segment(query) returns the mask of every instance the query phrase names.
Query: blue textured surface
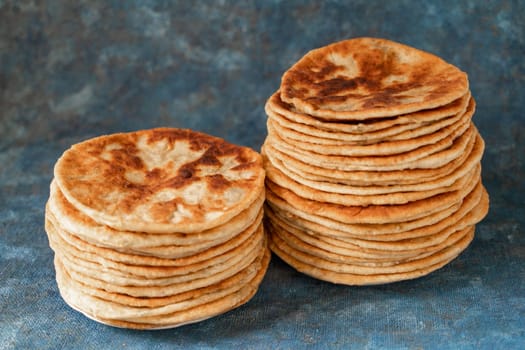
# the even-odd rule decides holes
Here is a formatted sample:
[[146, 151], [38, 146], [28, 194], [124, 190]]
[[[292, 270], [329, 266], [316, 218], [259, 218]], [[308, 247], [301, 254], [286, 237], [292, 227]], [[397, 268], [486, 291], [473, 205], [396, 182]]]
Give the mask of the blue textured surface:
[[[110, 1], [0, 1], [0, 349], [70, 349], [253, 348], [429, 348], [516, 349], [525, 347], [525, 118], [523, 110], [525, 99], [525, 6], [523, 1], [331, 1], [326, 3], [289, 1], [246, 1], [234, 6], [228, 2]], [[54, 280], [52, 256], [43, 227], [44, 206], [55, 160], [70, 144], [99, 134], [161, 126], [190, 127], [259, 149], [266, 135], [264, 101], [279, 86], [281, 73], [308, 50], [343, 38], [366, 35], [390, 38], [437, 54], [468, 72], [473, 93], [479, 103], [474, 120], [488, 144], [483, 162], [483, 180], [492, 198], [489, 216], [478, 226], [476, 238], [466, 252], [446, 267], [422, 279], [381, 286], [356, 288], [332, 285], [298, 274], [275, 256], [258, 294], [245, 306], [207, 321], [172, 330], [144, 332], [117, 329], [94, 323], [67, 307], [60, 298]]]

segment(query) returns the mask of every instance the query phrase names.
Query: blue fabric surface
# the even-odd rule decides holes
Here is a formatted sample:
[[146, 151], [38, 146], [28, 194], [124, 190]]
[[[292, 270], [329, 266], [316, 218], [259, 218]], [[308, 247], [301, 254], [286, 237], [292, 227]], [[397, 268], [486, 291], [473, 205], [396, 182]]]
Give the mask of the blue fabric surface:
[[[351, 1], [310, 2], [290, 1], [205, 2], [129, 1], [0, 1], [0, 349], [93, 349], [112, 348], [135, 349], [211, 348], [238, 349], [456, 348], [517, 349], [525, 347], [525, 116], [523, 112], [525, 84], [525, 5], [523, 1]], [[248, 304], [228, 313], [200, 323], [170, 330], [143, 332], [119, 329], [97, 324], [69, 308], [60, 298], [54, 279], [52, 255], [43, 227], [44, 209], [55, 160], [70, 144], [100, 134], [163, 126], [194, 128], [258, 150], [266, 135], [264, 102], [279, 85], [283, 71], [310, 49], [353, 36], [374, 36], [390, 38], [437, 54], [467, 72], [478, 109], [473, 119], [486, 141], [482, 177], [491, 197], [491, 212], [477, 228], [476, 238], [464, 254], [442, 269], [418, 280], [371, 287], [348, 287], [329, 284], [299, 274], [274, 256], [260, 290]]]

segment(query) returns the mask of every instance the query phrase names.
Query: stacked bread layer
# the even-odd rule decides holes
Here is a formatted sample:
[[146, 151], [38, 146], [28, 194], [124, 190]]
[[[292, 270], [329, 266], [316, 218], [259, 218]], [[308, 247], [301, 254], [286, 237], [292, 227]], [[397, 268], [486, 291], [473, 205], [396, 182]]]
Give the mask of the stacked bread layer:
[[430, 54], [383, 39], [359, 38], [336, 43], [310, 52], [284, 74], [280, 90], [270, 97], [266, 105], [268, 136], [263, 146], [266, 172], [267, 222], [271, 249], [285, 261], [298, 270], [317, 278], [337, 283], [356, 285], [392, 282], [423, 276], [445, 265], [459, 255], [473, 239], [475, 226], [488, 212], [488, 196], [481, 182], [481, 159], [484, 148], [483, 140], [472, 122], [476, 103], [469, 92], [467, 76], [455, 67]]

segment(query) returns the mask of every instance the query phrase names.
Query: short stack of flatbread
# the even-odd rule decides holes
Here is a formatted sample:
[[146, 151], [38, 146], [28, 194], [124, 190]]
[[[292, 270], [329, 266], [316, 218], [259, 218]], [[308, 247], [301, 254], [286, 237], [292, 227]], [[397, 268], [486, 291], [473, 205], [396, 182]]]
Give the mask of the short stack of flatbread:
[[475, 226], [488, 212], [488, 197], [480, 178], [480, 162], [484, 148], [484, 142], [471, 120], [475, 109], [475, 103], [470, 93], [467, 75], [454, 66], [431, 54], [387, 40], [370, 38], [358, 38], [332, 44], [309, 52], [283, 75], [280, 88], [266, 103], [268, 136], [263, 146], [266, 172], [267, 201], [266, 210], [271, 249], [285, 261], [299, 271], [322, 280], [351, 285], [379, 284], [420, 277], [442, 267], [460, 254], [473, 239]]
[[212, 317], [244, 304], [255, 294], [268, 266], [270, 255], [263, 229], [264, 175], [261, 156], [251, 149], [230, 144], [221, 139], [189, 130], [163, 128], [98, 137], [74, 145], [57, 160], [46, 210], [46, 229], [51, 247], [55, 252], [56, 279], [62, 297], [71, 307], [100, 322], [119, 327], [142, 329], [170, 328]]

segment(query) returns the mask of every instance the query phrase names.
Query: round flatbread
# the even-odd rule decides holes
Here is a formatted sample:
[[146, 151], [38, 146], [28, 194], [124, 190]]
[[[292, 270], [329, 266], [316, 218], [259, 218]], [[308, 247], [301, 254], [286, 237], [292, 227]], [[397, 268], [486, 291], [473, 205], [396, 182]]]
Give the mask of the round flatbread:
[[287, 104], [281, 100], [279, 90], [270, 97], [265, 105], [265, 111], [269, 117], [274, 117], [289, 123], [293, 123], [296, 129], [307, 134], [316, 135], [322, 137], [340, 139], [342, 134], [348, 137], [357, 138], [364, 141], [366, 134], [373, 138], [383, 137], [397, 134], [402, 131], [410, 130], [421, 125], [448, 117], [454, 115], [463, 113], [468, 105], [471, 95], [469, 90], [465, 95], [449, 104], [433, 109], [419, 111], [412, 113], [386, 118], [354, 121], [334, 121], [318, 119], [312, 116], [294, 111], [292, 105]]
[[446, 235], [447, 230], [457, 225], [475, 225], [487, 215], [489, 204], [489, 196], [480, 181], [475, 189], [464, 198], [459, 208], [448, 209], [415, 221], [396, 224], [361, 224], [347, 225], [317, 216], [310, 215], [295, 211], [299, 216], [267, 204], [265, 209], [267, 220], [281, 222], [307, 234], [318, 238], [332, 245], [354, 249], [358, 248], [364, 252], [370, 249], [375, 253], [384, 252], [390, 253], [418, 249], [440, 243]]
[[434, 168], [442, 166], [454, 159], [458, 158], [465, 150], [470, 141], [474, 139], [477, 131], [474, 125], [471, 122], [453, 131], [453, 133], [441, 140], [433, 144], [428, 144], [407, 152], [397, 154], [369, 156], [358, 156], [328, 155], [304, 149], [291, 145], [281, 138], [277, 134], [270, 131], [264, 144], [271, 144], [271, 146], [293, 158], [324, 168], [347, 171], [382, 171], [401, 170], [419, 168]]
[[461, 202], [465, 196], [473, 190], [479, 181], [479, 175], [478, 178], [472, 179], [462, 187], [454, 191], [440, 194], [427, 198], [399, 205], [373, 205], [365, 206], [343, 205], [317, 201], [299, 196], [293, 192], [276, 184], [270, 180], [267, 180], [267, 199], [271, 203], [274, 198], [282, 200], [298, 210], [310, 214], [312, 214], [348, 224], [373, 224], [400, 223], [425, 217], [443, 210]]
[[337, 154], [339, 147], [352, 149], [340, 154], [353, 155], [360, 155], [384, 153], [386, 148], [390, 153], [398, 153], [409, 150], [410, 145], [418, 147], [422, 145], [435, 142], [447, 136], [459, 125], [470, 121], [475, 109], [475, 101], [471, 99], [469, 106], [461, 113], [434, 121], [425, 123], [419, 122], [401, 125], [372, 133], [350, 134], [338, 132], [320, 132], [314, 128], [306, 133], [302, 132], [305, 128], [300, 124], [287, 122], [285, 118], [280, 118], [275, 114], [269, 116], [267, 123], [271, 125], [271, 129], [278, 133], [287, 142], [302, 148], [315, 150], [320, 153]]
[[267, 178], [278, 185], [290, 190], [302, 197], [323, 202], [333, 203], [345, 205], [357, 205], [361, 206], [372, 205], [389, 205], [402, 204], [434, 196], [438, 194], [457, 190], [466, 184], [469, 179], [475, 179], [479, 178], [481, 171], [481, 167], [479, 163], [472, 164], [472, 167], [466, 169], [454, 178], [449, 179], [448, 183], [441, 183], [440, 186], [430, 186], [430, 188], [411, 191], [395, 191], [395, 189], [387, 189], [382, 193], [367, 194], [363, 193], [350, 193], [357, 192], [355, 187], [351, 188], [345, 185], [340, 186], [343, 193], [314, 188], [303, 184], [284, 174], [267, 161], [266, 167], [267, 171]]
[[294, 106], [298, 111], [321, 118], [336, 120], [359, 120], [394, 116], [445, 105], [465, 95], [469, 87], [467, 75], [456, 67], [431, 54], [390, 40], [373, 38], [356, 38], [335, 43], [309, 52], [283, 74], [281, 85], [281, 100]]
[[98, 137], [74, 145], [59, 158], [54, 169], [55, 179], [65, 198], [80, 211], [98, 222], [119, 230], [159, 233], [183, 232], [190, 233], [202, 231], [225, 223], [240, 213], [258, 198], [264, 186], [264, 172], [260, 155], [249, 148], [230, 144], [222, 139], [186, 129], [160, 128], [127, 133], [122, 133]]
[[[311, 255], [295, 251], [281, 241], [277, 244], [270, 240], [270, 246], [273, 252], [287, 263], [298, 271], [315, 278], [337, 284], [354, 285], [371, 285], [389, 283], [418, 278], [426, 275], [444, 266], [457, 257], [462, 252], [466, 249], [474, 237], [474, 229], [472, 228], [461, 240], [454, 245], [436, 254], [435, 256], [427, 257], [427, 261], [419, 266], [414, 266], [413, 270], [402, 272], [385, 272], [378, 269], [368, 274], [360, 274], [337, 271], [337, 268], [332, 269], [323, 267], [323, 265], [334, 267], [332, 264], [326, 264], [314, 259]], [[435, 264], [430, 263], [437, 260]]]
[[[251, 226], [228, 241], [209, 247], [205, 250], [199, 251], [189, 255], [183, 254], [179, 257], [173, 258], [166, 258], [149, 255], [139, 255], [120, 251], [105, 247], [101, 247], [94, 245], [71, 233], [63, 229], [58, 221], [49, 211], [46, 215], [46, 228], [50, 228], [54, 232], [60, 236], [62, 246], [66, 245], [63, 250], [70, 252], [77, 252], [77, 254], [85, 254], [88, 256], [92, 256], [91, 261], [100, 262], [106, 267], [120, 263], [126, 266], [139, 266], [147, 271], [149, 267], [157, 266], [161, 267], [176, 266], [182, 267], [206, 261], [225, 254], [253, 237], [259, 228], [262, 217], [262, 212], [257, 220], [253, 222]], [[174, 246], [174, 250], [181, 247]]]
[[159, 234], [140, 232], [116, 230], [106, 225], [100, 224], [78, 210], [66, 200], [55, 181], [51, 181], [50, 196], [45, 210], [56, 218], [62, 228], [71, 233], [94, 245], [110, 248], [123, 252], [130, 252], [135, 254], [150, 255], [172, 259], [187, 254], [193, 254], [227, 241], [244, 230], [254, 222], [260, 213], [264, 200], [264, 192], [246, 209], [224, 224], [196, 234], [175, 233]]
[[[448, 167], [444, 168], [430, 169], [426, 170], [425, 176], [407, 183], [408, 181], [402, 181], [378, 185], [373, 177], [376, 173], [361, 172], [362, 177], [359, 182], [355, 180], [344, 181], [344, 179], [330, 178], [323, 176], [309, 176], [310, 174], [295, 168], [289, 162], [282, 160], [273, 152], [267, 153], [265, 148], [262, 149], [263, 158], [268, 158], [265, 162], [268, 177], [272, 178], [272, 173], [269, 169], [268, 162], [269, 163], [288, 177], [301, 184], [308, 187], [327, 192], [346, 194], [366, 195], [428, 190], [450, 185], [460, 177], [463, 176], [480, 162], [483, 152], [484, 144], [481, 142], [466, 154], [460, 157], [454, 166], [451, 167], [452, 172]], [[412, 171], [398, 171], [399, 178], [410, 178]], [[349, 177], [356, 178], [356, 176], [349, 171]]]
[[394, 272], [407, 272], [401, 271], [400, 266], [403, 266], [408, 270], [413, 268], [412, 262], [420, 261], [453, 245], [465, 235], [463, 228], [459, 228], [450, 233], [442, 243], [418, 251], [414, 251], [411, 256], [407, 256], [402, 252], [393, 252], [390, 256], [368, 257], [356, 257], [353, 251], [339, 249], [336, 251], [324, 249], [305, 241], [301, 239], [293, 232], [279, 225], [271, 225], [269, 231], [272, 235], [271, 239], [276, 241], [281, 240], [287, 244], [290, 248], [323, 260], [329, 263], [348, 265], [355, 269], [350, 273], [356, 273], [360, 272], [369, 273], [376, 269], [378, 270], [391, 268], [399, 269]]
[[111, 296], [117, 300], [108, 300], [102, 296], [108, 296], [107, 292], [102, 295], [95, 295], [73, 283], [70, 277], [61, 264], [60, 260], [55, 258], [56, 276], [60, 293], [65, 302], [73, 308], [88, 317], [98, 322], [117, 327], [137, 329], [161, 329], [177, 327], [186, 324], [201, 321], [233, 309], [249, 301], [256, 292], [266, 272], [270, 259], [270, 251], [266, 248], [261, 251], [260, 257], [249, 268], [256, 269], [256, 273], [251, 280], [245, 283], [237, 284], [229, 287], [221, 283], [206, 290], [193, 291], [181, 298], [176, 298], [166, 304], [165, 303], [149, 305], [145, 308], [137, 305], [133, 306], [121, 299], [127, 297], [115, 294]]

